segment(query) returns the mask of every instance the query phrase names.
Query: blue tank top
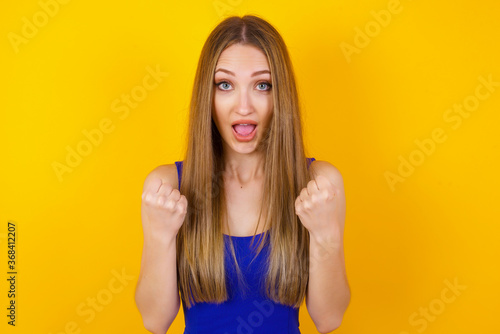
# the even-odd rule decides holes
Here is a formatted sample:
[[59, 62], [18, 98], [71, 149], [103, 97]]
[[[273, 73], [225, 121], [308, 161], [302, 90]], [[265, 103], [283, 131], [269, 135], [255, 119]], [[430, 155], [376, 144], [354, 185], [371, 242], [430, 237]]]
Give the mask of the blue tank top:
[[[227, 288], [229, 296], [228, 300], [220, 304], [202, 302], [194, 304], [189, 310], [182, 301], [185, 322], [184, 334], [300, 334], [299, 325], [299, 308], [279, 304], [269, 299], [261, 292], [260, 287], [264, 280], [265, 264], [269, 249], [269, 234], [261, 252], [252, 263], [251, 262], [256, 252], [261, 234], [256, 235], [253, 246], [251, 243], [252, 236], [229, 236], [224, 234], [226, 275], [228, 284]], [[238, 288], [238, 279], [229, 244], [229, 237], [233, 242], [236, 258], [248, 287], [245, 297]], [[179, 189], [181, 184], [182, 166], [182, 161], [175, 161], [178, 173]], [[307, 158], [309, 166], [316, 158]]]

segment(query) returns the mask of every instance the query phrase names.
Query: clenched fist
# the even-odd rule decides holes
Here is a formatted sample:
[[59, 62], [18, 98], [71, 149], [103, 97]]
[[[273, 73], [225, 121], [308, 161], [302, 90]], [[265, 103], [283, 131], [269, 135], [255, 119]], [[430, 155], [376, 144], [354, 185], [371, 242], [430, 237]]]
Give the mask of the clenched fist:
[[342, 189], [333, 184], [328, 178], [322, 175], [318, 175], [315, 179], [308, 182], [307, 187], [303, 188], [300, 193], [295, 202], [295, 210], [301, 222], [308, 230], [312, 234], [321, 235], [325, 235], [332, 231], [339, 231], [343, 229], [344, 219], [344, 213], [345, 209], [338, 204], [340, 199], [342, 204], [344, 203]]
[[141, 215], [145, 231], [152, 236], [163, 238], [176, 236], [178, 231], [182, 225], [187, 212], [187, 200], [185, 196], [180, 194], [179, 190], [173, 188], [170, 184], [163, 182], [160, 177], [155, 177], [145, 185], [142, 197]]

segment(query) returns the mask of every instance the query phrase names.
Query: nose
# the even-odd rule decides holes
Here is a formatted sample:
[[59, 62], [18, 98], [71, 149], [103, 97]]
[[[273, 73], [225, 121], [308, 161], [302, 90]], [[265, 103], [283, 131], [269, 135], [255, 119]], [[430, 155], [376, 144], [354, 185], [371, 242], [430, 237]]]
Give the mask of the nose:
[[246, 115], [252, 112], [252, 106], [251, 99], [247, 90], [246, 89], [242, 89], [241, 91], [240, 89], [237, 99], [237, 112], [242, 115]]

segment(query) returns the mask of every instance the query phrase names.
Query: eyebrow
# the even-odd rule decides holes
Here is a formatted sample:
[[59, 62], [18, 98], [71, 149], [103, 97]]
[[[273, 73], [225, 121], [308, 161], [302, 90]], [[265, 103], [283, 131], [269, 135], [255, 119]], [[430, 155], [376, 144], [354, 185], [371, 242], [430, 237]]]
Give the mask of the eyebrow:
[[[218, 72], [219, 71], [221, 71], [233, 76], [235, 76], [236, 75], [232, 72], [223, 68], [220, 68], [216, 70], [214, 74]], [[268, 70], [260, 70], [262, 71], [257, 71], [252, 74], [251, 77], [253, 77], [261, 74], [268, 73], [270, 74], [270, 71]]]

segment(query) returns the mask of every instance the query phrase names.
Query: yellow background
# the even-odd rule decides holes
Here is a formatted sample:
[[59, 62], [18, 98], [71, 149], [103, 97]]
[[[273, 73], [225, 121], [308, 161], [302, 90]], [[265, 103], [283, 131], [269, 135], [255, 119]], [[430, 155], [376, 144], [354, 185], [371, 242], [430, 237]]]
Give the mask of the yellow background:
[[[479, 78], [500, 82], [499, 1], [401, 1], [397, 7], [395, 1], [261, 1], [241, 0], [195, 1], [70, 1], [44, 16], [38, 0], [4, 2], [0, 17], [1, 118], [0, 233], [2, 333], [146, 333], [133, 298], [142, 249], [140, 198], [144, 177], [156, 166], [182, 159], [189, 99], [200, 50], [210, 31], [228, 14], [260, 14], [279, 30], [290, 50], [304, 108], [305, 139], [310, 157], [331, 162], [343, 173], [347, 203], [347, 215], [344, 241], [347, 271], [353, 298], [338, 333], [416, 334], [421, 333], [498, 333], [499, 285], [499, 127], [500, 87], [496, 86], [460, 124], [444, 119], [454, 104], [473, 103], [477, 88], [482, 96], [488, 92]], [[17, 327], [7, 326], [7, 221], [17, 223]], [[112, 104], [124, 94], [139, 92], [149, 69], [158, 68], [168, 73], [129, 114], [117, 113]], [[59, 179], [53, 167], [54, 162], [66, 164], [67, 150], [79, 147], [90, 153]], [[388, 172], [397, 174], [401, 159], [411, 158], [418, 163], [413, 172], [391, 186], [385, 177]], [[107, 120], [112, 129], [95, 145], [85, 147], [86, 137], [82, 131], [93, 131]], [[431, 141], [434, 129], [442, 129], [446, 137], [424, 156], [415, 141]], [[299, 311], [302, 333], [317, 333], [304, 304]], [[182, 307], [169, 333], [182, 333], [184, 325]], [[378, 24], [374, 14], [391, 9], [391, 18]], [[16, 46], [11, 36], [22, 36], [23, 28], [31, 37]], [[354, 46], [358, 51], [346, 57], [340, 46]], [[26, 21], [39, 23], [36, 33], [25, 29]], [[369, 44], [357, 35], [369, 28]], [[456, 283], [463, 287], [454, 294], [447, 285]], [[118, 282], [114, 277], [123, 271], [128, 278]], [[98, 311], [88, 305], [95, 299]]]

